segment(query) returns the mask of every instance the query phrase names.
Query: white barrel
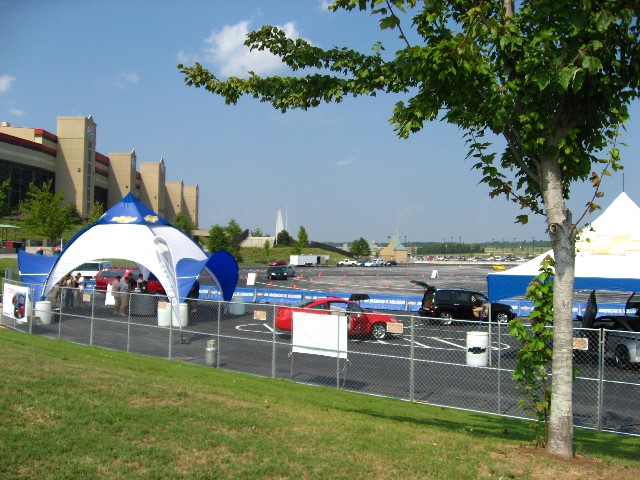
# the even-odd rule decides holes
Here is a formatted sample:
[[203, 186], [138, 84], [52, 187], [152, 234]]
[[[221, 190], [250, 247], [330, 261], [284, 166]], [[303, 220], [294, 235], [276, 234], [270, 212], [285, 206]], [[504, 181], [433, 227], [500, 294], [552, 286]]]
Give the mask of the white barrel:
[[40, 318], [40, 324], [47, 325], [51, 324], [52, 312], [52, 306], [51, 301], [40, 301], [35, 303], [35, 316]]
[[489, 336], [488, 332], [469, 331], [471, 332], [467, 332], [466, 341], [466, 364], [470, 366], [488, 366], [489, 342]]
[[176, 318], [176, 316], [172, 314], [172, 326], [178, 328], [185, 328], [188, 324], [188, 303], [181, 303], [179, 306], [180, 315], [180, 319]]
[[163, 327], [171, 327], [172, 312], [171, 305], [169, 302], [160, 301], [158, 304], [158, 326]]
[[232, 315], [244, 315], [245, 313], [244, 297], [238, 296], [239, 297], [234, 297], [228, 306], [228, 313]]

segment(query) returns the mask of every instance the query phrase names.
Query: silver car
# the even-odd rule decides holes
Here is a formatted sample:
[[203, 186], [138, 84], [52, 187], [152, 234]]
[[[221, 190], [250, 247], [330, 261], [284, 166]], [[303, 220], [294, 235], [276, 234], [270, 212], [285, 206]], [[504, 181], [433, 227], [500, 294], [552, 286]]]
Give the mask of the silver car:
[[618, 368], [627, 368], [640, 363], [640, 296], [633, 292], [625, 305], [625, 315], [604, 315], [596, 318], [597, 304], [594, 290], [590, 295], [584, 317], [579, 317], [582, 322], [582, 329], [577, 336], [588, 339], [587, 352], [596, 356], [600, 337], [604, 338], [605, 346], [604, 355], [606, 359], [613, 361]]

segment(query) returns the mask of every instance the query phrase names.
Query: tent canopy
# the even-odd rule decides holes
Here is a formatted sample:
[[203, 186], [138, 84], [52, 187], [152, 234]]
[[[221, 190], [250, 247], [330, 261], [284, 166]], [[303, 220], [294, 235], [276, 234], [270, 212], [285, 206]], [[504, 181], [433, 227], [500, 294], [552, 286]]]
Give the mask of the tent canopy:
[[137, 264], [142, 272], [152, 272], [160, 281], [173, 305], [186, 298], [190, 289], [203, 269], [207, 269], [218, 284], [225, 300], [231, 300], [238, 278], [238, 266], [231, 254], [221, 251], [210, 257], [190, 238], [154, 212], [129, 192], [123, 200], [111, 208], [96, 222], [76, 234], [64, 248], [59, 256], [49, 257], [24, 253], [18, 257], [20, 275], [34, 282], [40, 280], [42, 286], [39, 297], [45, 297], [57, 281], [80, 264], [100, 258], [110, 258], [128, 260]]
[[[575, 278], [575, 289], [584, 290], [640, 291], [640, 209], [623, 191], [611, 204], [590, 226], [581, 232], [576, 243]], [[491, 273], [487, 276], [489, 297], [493, 301], [524, 295], [530, 282], [538, 276], [541, 262], [547, 256], [553, 257], [553, 250], [549, 251], [521, 265], [502, 272]]]

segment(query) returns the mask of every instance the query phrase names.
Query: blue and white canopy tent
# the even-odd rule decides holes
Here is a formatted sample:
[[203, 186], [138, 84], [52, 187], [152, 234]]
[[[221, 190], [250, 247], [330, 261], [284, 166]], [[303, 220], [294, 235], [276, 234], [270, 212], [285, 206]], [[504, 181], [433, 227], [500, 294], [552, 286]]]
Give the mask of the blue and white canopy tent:
[[96, 222], [77, 233], [57, 256], [49, 257], [19, 251], [18, 265], [22, 281], [34, 285], [34, 299], [42, 299], [46, 296], [57, 281], [80, 264], [100, 258], [110, 258], [128, 260], [137, 264], [142, 272], [152, 272], [164, 287], [175, 314], [179, 316], [179, 303], [184, 300], [201, 272], [206, 269], [219, 286], [223, 299], [229, 301], [234, 293], [238, 278], [238, 266], [232, 255], [224, 251], [219, 251], [210, 256], [190, 238], [154, 212], [130, 193], [121, 201], [112, 207]]
[[[640, 291], [640, 208], [623, 191], [599, 217], [592, 222], [591, 226], [580, 233], [576, 246], [575, 273], [575, 290]], [[547, 256], [553, 257], [553, 250], [549, 251], [525, 263], [508, 270], [488, 274], [487, 278], [489, 299], [495, 301], [524, 295], [530, 282], [538, 276], [541, 262]]]

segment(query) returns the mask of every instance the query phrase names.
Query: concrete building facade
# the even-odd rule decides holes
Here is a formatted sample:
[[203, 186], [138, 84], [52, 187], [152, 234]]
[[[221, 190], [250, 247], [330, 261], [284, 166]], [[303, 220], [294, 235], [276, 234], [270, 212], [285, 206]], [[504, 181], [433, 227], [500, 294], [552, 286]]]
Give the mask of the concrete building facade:
[[139, 172], [136, 152], [117, 152], [106, 155], [97, 151], [97, 125], [91, 116], [85, 117], [59, 116], [57, 120], [57, 133], [53, 134], [42, 129], [12, 126], [5, 122], [0, 123], [0, 182], [10, 181], [8, 205], [15, 208], [26, 196], [29, 184], [40, 186], [46, 181], [54, 180], [55, 192], [62, 192], [66, 203], [73, 203], [82, 217], [88, 217], [94, 203], [100, 202], [106, 210], [116, 204], [128, 193], [132, 193], [161, 216], [171, 222], [179, 212], [189, 217], [194, 225], [198, 226], [199, 185], [185, 186], [182, 180], [175, 182], [165, 182], [165, 161], [141, 163]]

